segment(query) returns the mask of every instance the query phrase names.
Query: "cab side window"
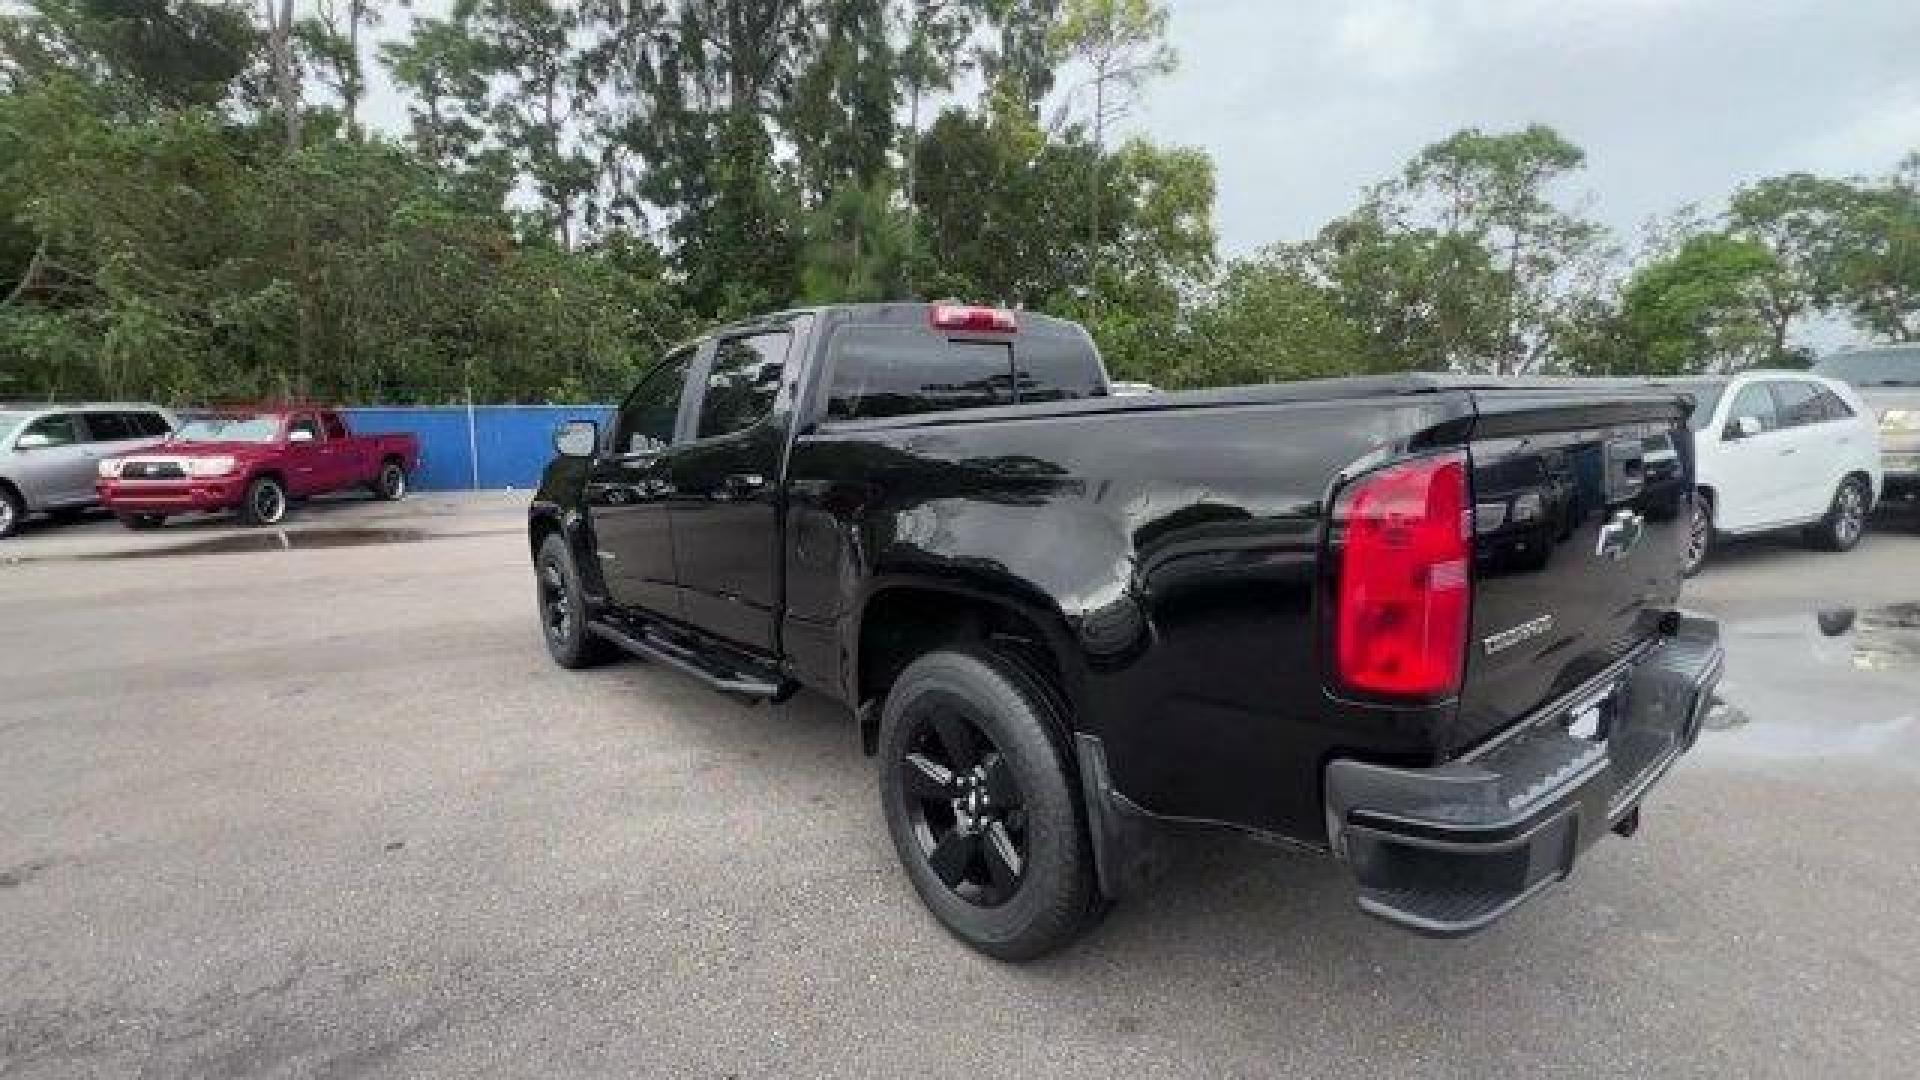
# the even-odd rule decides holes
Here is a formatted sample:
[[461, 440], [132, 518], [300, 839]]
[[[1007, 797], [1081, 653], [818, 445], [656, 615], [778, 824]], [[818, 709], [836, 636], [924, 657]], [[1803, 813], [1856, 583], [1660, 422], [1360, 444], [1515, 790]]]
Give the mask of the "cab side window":
[[322, 419], [327, 438], [331, 440], [345, 440], [348, 436], [348, 432], [341, 418], [335, 413], [323, 413]]
[[1776, 399], [1782, 428], [1821, 423], [1826, 420], [1825, 408], [1819, 396], [1819, 388], [1810, 383], [1795, 381], [1776, 381], [1771, 384]]
[[645, 454], [665, 448], [673, 443], [678, 412], [694, 350], [690, 346], [671, 355], [642, 380], [621, 406], [610, 452], [617, 455]]
[[1852, 418], [1855, 414], [1851, 406], [1843, 399], [1829, 388], [1821, 387], [1819, 391], [1819, 396], [1825, 412], [1826, 420], [1843, 420]]
[[93, 442], [114, 442], [130, 440], [141, 437], [138, 428], [132, 425], [130, 414], [104, 412], [91, 412], [86, 415], [86, 423]]
[[299, 435], [304, 432], [307, 440], [318, 442], [322, 438], [318, 422], [311, 414], [302, 414], [295, 417], [290, 423], [288, 429], [289, 441], [293, 441]]
[[1728, 422], [1724, 435], [1728, 437], [1735, 437], [1738, 433], [1736, 426], [1740, 418], [1749, 416], [1758, 419], [1763, 432], [1776, 430], [1781, 426], [1774, 398], [1766, 385], [1761, 383], [1753, 383], [1743, 388], [1735, 398], [1728, 414]]
[[785, 331], [723, 340], [717, 346], [709, 369], [701, 405], [697, 437], [708, 438], [745, 430], [771, 414], [780, 385], [790, 338]]
[[57, 414], [43, 417], [29, 425], [22, 433], [21, 438], [37, 434], [44, 437], [46, 446], [62, 446], [71, 445], [83, 441], [79, 425], [75, 416], [67, 414]]

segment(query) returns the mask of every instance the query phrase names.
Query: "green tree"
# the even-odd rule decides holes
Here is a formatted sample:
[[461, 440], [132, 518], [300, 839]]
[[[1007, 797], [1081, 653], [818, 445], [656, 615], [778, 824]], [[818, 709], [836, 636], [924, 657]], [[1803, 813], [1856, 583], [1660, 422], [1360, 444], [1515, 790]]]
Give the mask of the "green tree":
[[1727, 373], [1750, 367], [1804, 364], [1806, 358], [1781, 351], [1768, 316], [1784, 269], [1772, 252], [1756, 241], [1719, 233], [1706, 233], [1686, 239], [1674, 252], [1638, 268], [1623, 289], [1616, 351], [1600, 374], [1668, 376], [1708, 372]]
[[1038, 120], [1040, 106], [1056, 86], [1058, 57], [1053, 40], [1063, 0], [978, 0], [983, 20], [992, 31], [990, 38], [975, 48], [975, 60], [986, 78], [989, 109], [1014, 109], [1031, 119]]
[[534, 229], [567, 250], [577, 245], [599, 177], [596, 153], [580, 143], [582, 135], [600, 130], [593, 117], [599, 93], [597, 68], [590, 62], [582, 36], [589, 32], [585, 7], [548, 0], [458, 0], [453, 17], [473, 44], [458, 54], [477, 63], [480, 80], [460, 83], [465, 90], [484, 88], [485, 104], [469, 100], [464, 112], [483, 118], [493, 145], [501, 149], [514, 174], [525, 181], [539, 200], [532, 216]]
[[1518, 131], [1490, 135], [1470, 127], [1424, 149], [1377, 197], [1387, 227], [1414, 233], [1432, 229], [1425, 262], [1441, 278], [1432, 294], [1461, 308], [1440, 326], [1447, 368], [1514, 375], [1540, 371], [1554, 361], [1556, 341], [1606, 255], [1599, 226], [1553, 202], [1552, 188], [1582, 166], [1585, 153], [1551, 128], [1537, 124]]
[[1883, 181], [1865, 186], [1854, 196], [1848, 217], [1849, 242], [1834, 263], [1833, 299], [1846, 309], [1860, 327], [1876, 337], [1899, 342], [1920, 341], [1920, 151], [1904, 159], [1898, 171]]
[[358, 116], [359, 105], [365, 94], [366, 83], [362, 60], [364, 33], [382, 22], [385, 6], [377, 0], [317, 0], [312, 16], [295, 24], [295, 35], [340, 101], [343, 126], [350, 138], [359, 139], [364, 135]]
[[1192, 311], [1190, 336], [1176, 366], [1158, 381], [1170, 386], [1208, 386], [1271, 382], [1361, 373], [1367, 369], [1368, 346], [1366, 332], [1349, 318], [1338, 297], [1300, 258], [1297, 249], [1276, 248], [1255, 258], [1232, 262], [1205, 300]]
[[109, 91], [117, 111], [136, 116], [151, 108], [175, 109], [221, 103], [250, 61], [256, 46], [255, 30], [243, 3], [227, 0], [28, 0], [20, 14], [0, 13], [0, 83], [18, 91], [60, 73]]
[[1848, 182], [1801, 173], [1769, 178], [1736, 190], [1729, 201], [1728, 228], [1734, 235], [1761, 244], [1772, 253], [1781, 271], [1769, 278], [1762, 306], [1776, 355], [1788, 352], [1788, 338], [1804, 319], [1831, 308], [1840, 289], [1841, 265], [1856, 238], [1853, 232], [1859, 192]]
[[1176, 64], [1176, 53], [1166, 44], [1167, 12], [1153, 0], [1067, 0], [1062, 16], [1053, 33], [1053, 44], [1064, 56], [1083, 62], [1089, 73], [1083, 89], [1090, 99], [1087, 123], [1092, 133], [1094, 153], [1090, 157], [1091, 172], [1088, 183], [1088, 287], [1092, 291], [1100, 271], [1102, 182], [1100, 171], [1105, 154], [1108, 126], [1129, 113], [1133, 94], [1152, 77], [1172, 72]]

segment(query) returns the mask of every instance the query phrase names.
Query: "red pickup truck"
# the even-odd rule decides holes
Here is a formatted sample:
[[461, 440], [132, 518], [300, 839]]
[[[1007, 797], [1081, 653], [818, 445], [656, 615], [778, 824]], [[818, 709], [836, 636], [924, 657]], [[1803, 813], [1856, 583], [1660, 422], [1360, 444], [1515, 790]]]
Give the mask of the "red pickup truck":
[[199, 413], [184, 421], [165, 442], [144, 451], [100, 461], [96, 489], [102, 503], [130, 528], [158, 528], [170, 514], [235, 510], [245, 525], [272, 525], [284, 520], [291, 500], [364, 486], [383, 501], [403, 498], [419, 461], [418, 441], [411, 433], [354, 435], [338, 411], [311, 407], [276, 407]]

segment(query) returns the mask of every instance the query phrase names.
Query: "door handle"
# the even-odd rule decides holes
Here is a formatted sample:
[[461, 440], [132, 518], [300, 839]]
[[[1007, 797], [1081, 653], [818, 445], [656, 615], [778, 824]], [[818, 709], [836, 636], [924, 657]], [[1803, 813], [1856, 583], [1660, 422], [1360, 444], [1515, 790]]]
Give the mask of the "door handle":
[[722, 492], [726, 498], [743, 498], [756, 494], [765, 487], [765, 477], [757, 473], [738, 473], [728, 475], [723, 479]]
[[1796, 453], [1797, 448], [1791, 447], [1787, 447], [1780, 450], [1779, 451], [1780, 456], [1788, 456]]

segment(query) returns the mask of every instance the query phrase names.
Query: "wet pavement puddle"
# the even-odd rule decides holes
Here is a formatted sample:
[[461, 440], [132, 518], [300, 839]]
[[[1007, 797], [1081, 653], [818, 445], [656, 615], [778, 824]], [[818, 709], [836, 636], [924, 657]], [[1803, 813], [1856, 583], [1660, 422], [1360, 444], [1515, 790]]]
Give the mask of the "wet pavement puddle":
[[339, 528], [333, 529], [279, 530], [220, 534], [178, 544], [56, 555], [9, 557], [3, 561], [10, 564], [113, 561], [240, 553], [322, 550], [425, 542], [439, 540], [507, 535], [519, 532], [518, 528], [447, 532], [437, 532], [407, 528]]
[[1701, 749], [1749, 759], [1773, 761], [1868, 758], [1888, 768], [1920, 770], [1920, 603], [1896, 603], [1876, 606], [1830, 607], [1788, 616], [1728, 620], [1722, 627], [1730, 665], [1718, 698], [1705, 719]]

